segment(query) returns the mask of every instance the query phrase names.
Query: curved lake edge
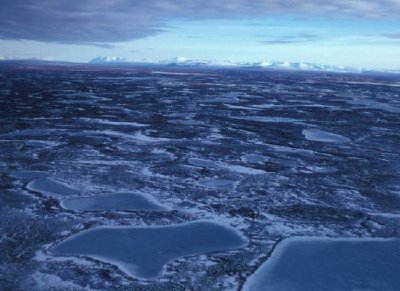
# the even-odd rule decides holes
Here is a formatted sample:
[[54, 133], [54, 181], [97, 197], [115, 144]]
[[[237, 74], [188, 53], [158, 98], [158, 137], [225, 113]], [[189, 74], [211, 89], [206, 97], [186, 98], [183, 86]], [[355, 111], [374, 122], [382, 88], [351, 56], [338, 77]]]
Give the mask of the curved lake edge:
[[[70, 211], [89, 212], [112, 211], [122, 212], [133, 211], [169, 211], [173, 210], [173, 208], [165, 205], [158, 201], [153, 195], [139, 191], [126, 191], [122, 190], [114, 193], [110, 193], [102, 194], [91, 196], [80, 196], [68, 197], [60, 200], [60, 206], [64, 209]], [[95, 209], [97, 208], [89, 209], [81, 209], [72, 207], [67, 205], [68, 202], [91, 200], [95, 201], [97, 199], [110, 199], [114, 196], [119, 195], [126, 195], [132, 195], [132, 199], [134, 200], [137, 198], [142, 198], [149, 203], [149, 207], [151, 206], [155, 207], [152, 209], [148, 208], [116, 209], [118, 208], [112, 209]]]
[[[53, 243], [47, 247], [47, 252], [52, 256], [57, 257], [74, 258], [72, 257], [88, 258], [92, 259], [115, 266], [129, 277], [144, 280], [153, 280], [161, 278], [165, 270], [165, 266], [175, 260], [187, 257], [193, 257], [201, 255], [209, 255], [215, 253], [221, 253], [233, 251], [247, 247], [250, 241], [241, 231], [232, 226], [228, 223], [220, 221], [216, 222], [211, 219], [202, 219], [181, 223], [177, 223], [166, 225], [118, 226], [110, 226], [104, 225], [79, 231], [64, 239], [61, 239]], [[70, 255], [54, 254], [53, 250], [60, 245], [73, 240], [91, 232], [101, 230], [119, 230], [117, 229], [128, 230], [163, 229], [184, 227], [188, 226], [196, 224], [208, 224], [220, 227], [229, 232], [237, 236], [237, 237], [241, 242], [232, 247], [228, 247], [225, 249], [203, 252], [199, 252], [187, 255], [178, 256], [170, 260], [162, 266], [162, 270], [159, 275], [152, 277], [146, 277], [135, 274], [126, 267], [128, 264], [120, 260], [99, 255], [83, 254]]]
[[259, 265], [255, 272], [246, 279], [241, 287], [240, 291], [254, 291], [257, 286], [257, 282], [266, 270], [267, 268], [269, 269], [273, 268], [277, 263], [278, 265], [280, 259], [283, 255], [285, 251], [287, 246], [294, 242], [318, 242], [322, 243], [339, 242], [381, 242], [400, 241], [400, 237], [391, 237], [389, 238], [375, 237], [328, 237], [298, 236], [300, 237], [291, 237], [282, 239], [276, 242], [273, 246], [271, 251], [265, 261]]
[[343, 144], [350, 143], [352, 140], [349, 138], [340, 134], [315, 128], [307, 128], [302, 130], [302, 134], [306, 140], [307, 140], [315, 142], [330, 143], [337, 144]]
[[[56, 178], [50, 176], [46, 176], [41, 178], [36, 178], [32, 180], [26, 184], [25, 188], [30, 191], [47, 197], [52, 197], [59, 200], [65, 196], [72, 195], [76, 195], [80, 193], [80, 191], [67, 183]], [[45, 189], [54, 187], [57, 189]]]
[[164, 228], [184, 226], [191, 225], [189, 224], [206, 223], [214, 224], [220, 226], [221, 226], [237, 234], [241, 239], [245, 241], [246, 245], [249, 243], [249, 239], [239, 230], [229, 224], [230, 223], [220, 221], [216, 222], [215, 220], [211, 219], [201, 219], [181, 223], [177, 223], [162, 225], [152, 225], [130, 226], [108, 225], [99, 226], [87, 229], [82, 230], [75, 233], [66, 238], [56, 242], [50, 247], [52, 247], [56, 244], [60, 243], [60, 242], [69, 240], [76, 236], [84, 234], [85, 232], [89, 232], [93, 230], [102, 229], [137, 229], [160, 228]]

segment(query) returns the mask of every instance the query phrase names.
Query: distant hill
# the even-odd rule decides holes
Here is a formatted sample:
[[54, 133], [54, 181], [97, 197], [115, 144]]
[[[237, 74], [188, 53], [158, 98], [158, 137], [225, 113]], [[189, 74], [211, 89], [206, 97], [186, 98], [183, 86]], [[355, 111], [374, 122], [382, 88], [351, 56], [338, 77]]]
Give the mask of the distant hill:
[[176, 58], [158, 61], [131, 61], [127, 59], [118, 57], [96, 57], [89, 62], [90, 64], [113, 65], [117, 64], [124, 65], [151, 64], [172, 67], [233, 67], [262, 69], [279, 70], [317, 71], [338, 72], [361, 72], [366, 70], [355, 69], [355, 68], [339, 66], [296, 62], [294, 63], [278, 61], [271, 61], [263, 60], [265, 61], [247, 62], [223, 61], [199, 60], [195, 60], [178, 57]]
[[103, 56], [98, 56], [90, 61], [89, 63], [92, 64], [106, 64], [125, 63], [129, 63], [129, 61], [125, 58], [116, 57], [112, 56], [107, 56], [101, 57]]
[[301, 62], [294, 62], [272, 61], [267, 60], [250, 62], [226, 61], [204, 60], [198, 60], [188, 59], [181, 57], [157, 61], [151, 60], [130, 60], [126, 58], [109, 56], [99, 56], [86, 63], [77, 63], [62, 61], [45, 60], [35, 59], [20, 59], [14, 60], [10, 59], [0, 58], [0, 66], [4, 67], [13, 66], [25, 67], [28, 66], [57, 66], [80, 67], [103, 66], [122, 67], [139, 66], [143, 67], [148, 66], [194, 68], [237, 68], [261, 70], [292, 71], [328, 72], [347, 73], [357, 73], [400, 74], [400, 70], [381, 70], [359, 69], [349, 67]]

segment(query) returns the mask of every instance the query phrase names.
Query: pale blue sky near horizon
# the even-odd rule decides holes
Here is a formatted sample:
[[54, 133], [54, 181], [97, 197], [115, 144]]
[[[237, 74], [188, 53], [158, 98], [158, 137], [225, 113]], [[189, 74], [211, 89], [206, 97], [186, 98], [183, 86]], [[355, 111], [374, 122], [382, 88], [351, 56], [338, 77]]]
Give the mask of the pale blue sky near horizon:
[[[94, 37], [85, 42], [85, 35], [77, 35], [75, 41], [73, 34], [80, 27], [74, 27], [69, 31], [55, 33], [51, 30], [40, 27], [29, 34], [30, 25], [14, 28], [19, 34], [13, 32], [14, 27], [0, 22], [0, 58], [23, 59], [38, 59], [86, 62], [98, 56], [113, 56], [136, 60], [150, 59], [155, 61], [180, 57], [189, 59], [235, 61], [259, 61], [264, 60], [317, 63], [376, 69], [400, 69], [400, 17], [394, 16], [380, 17], [351, 15], [337, 16], [308, 14], [303, 11], [286, 13], [278, 11], [267, 15], [250, 13], [246, 15], [223, 16], [219, 17], [211, 15], [191, 17], [174, 17], [174, 13], [161, 16], [156, 24], [146, 19], [139, 23], [141, 28], [134, 28], [139, 24], [135, 22], [126, 24], [132, 26], [132, 37], [128, 28], [119, 36], [118, 32], [126, 28], [113, 27], [116, 37], [111, 37], [100, 29], [108, 30], [108, 26], [118, 22], [118, 17], [100, 27], [92, 27]], [[63, 41], [63, 32], [67, 38]]]

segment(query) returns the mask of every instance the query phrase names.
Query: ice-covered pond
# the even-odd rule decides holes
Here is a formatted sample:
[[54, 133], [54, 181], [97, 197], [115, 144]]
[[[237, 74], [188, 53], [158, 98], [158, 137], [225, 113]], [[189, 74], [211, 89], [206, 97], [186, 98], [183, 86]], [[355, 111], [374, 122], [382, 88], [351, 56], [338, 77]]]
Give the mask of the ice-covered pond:
[[189, 158], [188, 160], [189, 164], [190, 164], [197, 167], [207, 168], [212, 169], [216, 169], [220, 168], [220, 165], [212, 161], [204, 159], [196, 158]]
[[50, 251], [57, 256], [87, 256], [116, 265], [125, 272], [139, 278], [150, 279], [158, 277], [161, 273], [165, 264], [174, 259], [182, 257], [235, 249], [246, 246], [248, 240], [232, 228], [206, 221], [200, 221], [191, 223], [165, 226], [135, 227], [102, 227], [83, 231], [56, 245]]
[[206, 187], [209, 188], [221, 188], [232, 187], [235, 183], [235, 181], [226, 179], [208, 179], [201, 181], [201, 184]]
[[166, 208], [159, 204], [153, 197], [137, 192], [122, 192], [106, 195], [97, 196], [89, 197], [84, 197], [70, 198], [66, 199], [61, 202], [61, 206], [66, 209], [72, 210], [85, 211], [117, 210], [153, 210], [157, 211], [166, 210]]
[[324, 131], [316, 129], [306, 129], [302, 131], [302, 132], [306, 139], [312, 141], [324, 142], [329, 143], [346, 143], [351, 141], [350, 139], [344, 136], [334, 133]]
[[57, 198], [70, 195], [75, 195], [79, 194], [79, 191], [64, 183], [51, 178], [45, 177], [47, 178], [42, 178], [36, 179], [27, 184], [27, 189], [29, 190], [41, 193], [47, 195], [52, 196]]
[[292, 238], [279, 243], [269, 259], [249, 278], [244, 287], [244, 291], [292, 291], [305, 290], [309, 291], [320, 290], [342, 290], [399, 290], [400, 284], [400, 239], [335, 239], [313, 238]]

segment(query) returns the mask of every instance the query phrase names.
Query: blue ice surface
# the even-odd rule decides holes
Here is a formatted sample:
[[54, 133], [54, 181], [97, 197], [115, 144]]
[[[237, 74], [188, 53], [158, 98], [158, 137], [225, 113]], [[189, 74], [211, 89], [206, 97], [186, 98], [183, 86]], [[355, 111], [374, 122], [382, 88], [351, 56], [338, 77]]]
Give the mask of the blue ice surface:
[[248, 154], [243, 156], [242, 155], [241, 159], [243, 162], [254, 163], [262, 163], [266, 161], [267, 161], [267, 159], [266, 157], [259, 154]]
[[62, 132], [65, 130], [60, 129], [36, 128], [32, 128], [34, 129], [30, 129], [18, 130], [4, 134], [2, 135], [5, 136], [35, 136], [33, 137], [42, 136], [48, 136]]
[[236, 117], [232, 117], [232, 118], [240, 120], [254, 121], [258, 122], [273, 123], [289, 123], [302, 124], [304, 123], [300, 120], [292, 118], [282, 117], [277, 117], [257, 116], [238, 116]]
[[164, 265], [170, 261], [178, 258], [235, 249], [244, 247], [249, 241], [232, 228], [206, 221], [199, 221], [183, 224], [164, 226], [136, 227], [100, 227], [81, 232], [58, 244], [50, 250], [55, 256], [87, 256], [116, 265], [125, 272], [135, 277], [146, 279], [154, 279], [160, 276]]
[[329, 143], [346, 143], [351, 141], [350, 139], [344, 136], [337, 134], [324, 131], [316, 129], [306, 129], [302, 131], [302, 133], [306, 139], [311, 141], [315, 141]]
[[191, 165], [199, 167], [206, 168], [216, 169], [220, 167], [218, 164], [212, 161], [204, 159], [196, 158], [189, 158], [188, 161]]
[[120, 192], [122, 193], [117, 193], [106, 195], [87, 197], [67, 198], [61, 202], [61, 206], [66, 209], [72, 210], [85, 211], [117, 210], [153, 210], [157, 211], [166, 210], [166, 208], [157, 203], [152, 197], [145, 195], [141, 193], [133, 192]]
[[66, 184], [53, 179], [48, 177], [44, 178], [42, 178], [36, 179], [27, 184], [27, 189], [33, 191], [58, 198], [65, 196], [70, 196], [79, 194], [78, 190], [73, 188]]
[[294, 291], [305, 290], [309, 291], [364, 290], [400, 290], [400, 239], [335, 239], [313, 238], [292, 238], [279, 243], [272, 255], [248, 280], [244, 287], [243, 291]]
[[235, 182], [236, 181], [225, 179], [207, 179], [207, 180], [200, 181], [202, 185], [209, 188], [230, 188], [234, 186]]

